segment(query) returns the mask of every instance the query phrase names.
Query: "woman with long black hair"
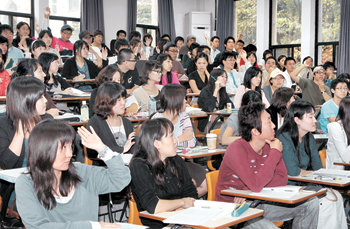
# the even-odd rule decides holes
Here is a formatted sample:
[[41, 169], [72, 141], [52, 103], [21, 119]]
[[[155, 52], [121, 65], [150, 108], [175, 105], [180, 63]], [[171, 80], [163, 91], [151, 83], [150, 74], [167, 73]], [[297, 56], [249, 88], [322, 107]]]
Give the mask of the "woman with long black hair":
[[[316, 129], [316, 125], [317, 121], [315, 117], [315, 109], [313, 105], [306, 101], [300, 100], [292, 103], [289, 108], [287, 113], [284, 117], [284, 122], [282, 126], [278, 131], [276, 135], [283, 145], [283, 157], [287, 170], [288, 176], [300, 176], [307, 175], [318, 169], [323, 168], [316, 146], [315, 140], [312, 134]], [[331, 189], [327, 191], [327, 196], [320, 199], [320, 205], [318, 227], [316, 228], [347, 228], [347, 224], [343, 204], [343, 199], [339, 192]]]
[[[140, 130], [139, 136], [133, 150], [134, 154], [130, 164], [130, 168], [132, 180], [131, 185], [132, 191], [139, 211], [147, 210], [150, 214], [176, 210], [193, 206], [194, 199], [197, 198], [197, 192], [195, 187], [188, 172], [184, 161], [181, 157], [176, 155], [177, 145], [177, 141], [173, 134], [173, 124], [168, 120], [164, 118], [160, 118], [145, 121]], [[161, 228], [165, 226], [162, 223], [144, 218], [141, 218], [143, 225], [153, 228]]]
[[168, 54], [161, 54], [157, 57], [157, 61], [158, 63], [161, 67], [162, 72], [162, 76], [159, 82], [160, 85], [165, 85], [173, 83], [177, 84], [181, 84], [180, 83], [176, 74], [177, 73], [172, 72], [171, 70], [173, 65], [172, 64], [173, 61], [170, 55]]
[[107, 168], [87, 165], [72, 162], [73, 144], [76, 133], [72, 127], [65, 123], [58, 120], [46, 120], [41, 122], [33, 129], [28, 141], [28, 174], [23, 174], [17, 178], [15, 186], [17, 197], [16, 201], [19, 214], [26, 228], [99, 228], [104, 229], [111, 228], [120, 228], [117, 224], [98, 222], [98, 195], [113, 192], [120, 192], [130, 181], [130, 174], [129, 169], [125, 166], [119, 153], [115, 153], [106, 146], [91, 128], [91, 133], [83, 127], [78, 129], [83, 145], [99, 152], [99, 158], [106, 162]]

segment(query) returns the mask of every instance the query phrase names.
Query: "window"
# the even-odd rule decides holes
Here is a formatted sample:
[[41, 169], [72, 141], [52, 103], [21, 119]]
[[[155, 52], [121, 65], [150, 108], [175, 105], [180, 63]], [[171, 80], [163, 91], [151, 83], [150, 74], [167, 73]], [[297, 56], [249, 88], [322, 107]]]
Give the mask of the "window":
[[340, 24], [340, 4], [341, 0], [318, 0], [316, 10], [316, 20], [318, 25], [317, 27], [318, 31], [316, 31], [316, 54], [315, 59], [317, 64], [323, 64], [328, 61], [336, 63], [337, 59], [336, 60], [338, 49], [339, 44]]
[[49, 0], [49, 6], [51, 10], [50, 19], [49, 25], [51, 29], [54, 36], [60, 37], [60, 29], [64, 24], [68, 24], [72, 26], [74, 30], [71, 37], [71, 42], [74, 42], [79, 39], [80, 27], [80, 22], [81, 0]]
[[283, 54], [295, 58], [297, 62], [300, 61], [301, 23], [301, 8], [302, 0], [271, 0], [270, 3], [271, 8], [270, 9], [270, 48], [273, 52], [274, 56], [277, 58], [278, 56]]
[[142, 37], [143, 37], [144, 34], [149, 33], [152, 35], [153, 39], [152, 47], [156, 45], [156, 40], [158, 33], [159, 35], [158, 18], [158, 0], [137, 0], [137, 19], [136, 30], [140, 32]]
[[256, 44], [256, 19], [257, 13], [256, 9], [257, 5], [256, 0], [247, 0], [243, 1], [235, 1], [234, 4], [234, 11], [235, 9], [234, 17], [235, 17], [234, 21], [235, 25], [234, 24], [235, 37], [238, 37], [239, 34], [242, 34], [245, 45], [250, 44]]
[[[16, 34], [16, 24], [22, 21], [26, 22], [31, 26], [29, 27], [34, 28], [34, 0], [1, 0], [0, 21], [2, 23], [11, 25], [14, 31], [14, 34]], [[32, 35], [34, 34], [34, 31], [31, 31]]]

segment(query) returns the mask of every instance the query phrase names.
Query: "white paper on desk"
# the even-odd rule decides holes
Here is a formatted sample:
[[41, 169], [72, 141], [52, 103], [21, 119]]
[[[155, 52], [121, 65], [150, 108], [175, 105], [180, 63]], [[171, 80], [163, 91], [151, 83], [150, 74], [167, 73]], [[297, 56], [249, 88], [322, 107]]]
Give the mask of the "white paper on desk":
[[301, 187], [295, 186], [281, 186], [277, 187], [270, 187], [264, 188], [259, 192], [252, 192], [253, 195], [258, 196], [264, 197], [277, 198], [282, 197], [285, 199], [291, 198], [297, 194], [300, 191]]
[[350, 179], [350, 171], [341, 170], [331, 169], [325, 169], [323, 168], [313, 172], [312, 175], [316, 175], [328, 177], [333, 177], [337, 178], [338, 177]]
[[190, 207], [170, 217], [163, 221], [164, 223], [171, 224], [181, 224], [198, 226], [203, 225], [208, 221], [216, 217], [224, 211], [222, 209], [212, 208], [204, 208]]
[[67, 112], [67, 113], [62, 114], [64, 115], [60, 115], [53, 118], [57, 119], [61, 119], [72, 118], [76, 117], [80, 119], [81, 119], [81, 115], [71, 113]]
[[119, 227], [122, 229], [141, 229], [150, 228], [146, 226], [134, 225], [136, 224], [121, 223], [114, 223], [121, 226]]
[[85, 92], [75, 88], [70, 88], [70, 90], [74, 96], [90, 96], [90, 93]]

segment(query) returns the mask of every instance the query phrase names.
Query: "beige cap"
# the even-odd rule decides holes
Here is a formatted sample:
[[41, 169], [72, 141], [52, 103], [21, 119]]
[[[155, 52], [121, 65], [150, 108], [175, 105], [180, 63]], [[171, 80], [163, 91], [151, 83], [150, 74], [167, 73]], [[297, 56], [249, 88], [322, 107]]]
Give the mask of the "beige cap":
[[282, 75], [284, 78], [283, 72], [278, 68], [276, 68], [271, 72], [270, 77], [271, 79], [277, 77], [275, 76]]

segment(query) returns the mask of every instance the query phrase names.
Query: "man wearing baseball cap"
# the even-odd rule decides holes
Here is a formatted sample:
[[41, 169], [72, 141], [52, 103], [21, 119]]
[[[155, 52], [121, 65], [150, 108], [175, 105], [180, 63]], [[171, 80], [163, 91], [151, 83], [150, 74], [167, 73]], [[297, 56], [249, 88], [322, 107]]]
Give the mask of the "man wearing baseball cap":
[[59, 38], [54, 37], [53, 40], [51, 47], [54, 49], [57, 43], [58, 47], [59, 45], [60, 54], [63, 55], [73, 55], [73, 43], [70, 42], [70, 38], [74, 29], [70, 26], [71, 25], [66, 24], [61, 27], [61, 37]]
[[272, 96], [275, 91], [279, 88], [283, 86], [284, 82], [284, 77], [283, 72], [278, 68], [276, 68], [271, 72], [269, 80], [269, 84], [264, 87], [263, 89], [266, 98], [269, 102], [271, 105]]

